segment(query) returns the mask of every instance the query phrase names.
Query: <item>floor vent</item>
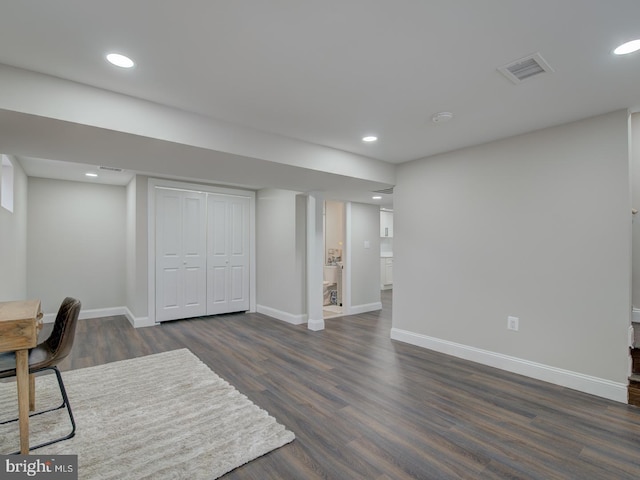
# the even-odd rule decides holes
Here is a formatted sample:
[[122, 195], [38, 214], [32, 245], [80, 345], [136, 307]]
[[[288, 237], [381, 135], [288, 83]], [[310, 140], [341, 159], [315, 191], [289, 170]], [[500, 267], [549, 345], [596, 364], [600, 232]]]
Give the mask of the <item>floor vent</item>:
[[517, 60], [499, 68], [498, 69], [501, 73], [515, 84], [519, 84], [523, 81], [546, 72], [550, 73], [554, 71], [547, 62], [542, 57], [539, 53], [537, 53]]

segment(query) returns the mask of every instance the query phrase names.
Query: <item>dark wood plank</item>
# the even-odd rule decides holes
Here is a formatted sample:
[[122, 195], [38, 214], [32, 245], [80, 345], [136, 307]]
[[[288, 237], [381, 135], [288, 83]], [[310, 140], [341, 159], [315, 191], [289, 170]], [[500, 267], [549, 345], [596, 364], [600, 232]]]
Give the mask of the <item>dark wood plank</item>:
[[63, 370], [78, 368], [180, 348], [188, 348], [214, 370], [297, 435], [296, 441], [225, 475], [225, 480], [246, 479], [478, 479], [640, 479], [640, 410], [542, 382], [390, 340], [391, 316], [391, 291], [384, 291], [382, 311], [327, 320], [325, 331], [314, 332], [257, 314], [237, 314], [168, 322], [156, 327], [133, 329], [123, 316], [79, 321], [73, 353], [61, 366]]

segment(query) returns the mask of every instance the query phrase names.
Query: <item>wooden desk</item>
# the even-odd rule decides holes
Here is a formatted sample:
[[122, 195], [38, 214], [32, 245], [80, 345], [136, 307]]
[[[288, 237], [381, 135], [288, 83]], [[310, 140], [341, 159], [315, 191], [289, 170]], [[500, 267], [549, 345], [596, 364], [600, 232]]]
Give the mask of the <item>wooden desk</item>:
[[14, 351], [16, 356], [16, 369], [20, 438], [20, 454], [29, 454], [29, 406], [30, 402], [28, 356], [29, 349], [37, 346], [38, 333], [41, 327], [42, 317], [40, 300], [27, 300], [23, 301], [0, 302], [0, 352]]

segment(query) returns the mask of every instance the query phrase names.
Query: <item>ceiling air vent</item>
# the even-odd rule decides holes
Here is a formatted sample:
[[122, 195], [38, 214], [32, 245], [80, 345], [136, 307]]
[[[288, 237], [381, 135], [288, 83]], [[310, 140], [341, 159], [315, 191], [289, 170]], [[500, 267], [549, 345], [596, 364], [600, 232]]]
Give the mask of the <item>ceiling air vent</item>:
[[123, 172], [123, 169], [119, 168], [104, 166], [99, 166], [99, 169], [102, 170], [114, 172]]
[[535, 54], [525, 57], [498, 68], [499, 71], [515, 84], [519, 84], [525, 80], [546, 72], [552, 73], [554, 71], [539, 53], [535, 53]]
[[385, 189], [374, 191], [371, 193], [389, 194], [393, 194], [394, 187], [390, 187]]

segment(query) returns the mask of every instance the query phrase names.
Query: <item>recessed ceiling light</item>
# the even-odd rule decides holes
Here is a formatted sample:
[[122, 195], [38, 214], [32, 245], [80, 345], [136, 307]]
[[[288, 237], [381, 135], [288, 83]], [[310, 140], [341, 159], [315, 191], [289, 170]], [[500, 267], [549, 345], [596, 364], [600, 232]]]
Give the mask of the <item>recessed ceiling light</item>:
[[112, 64], [122, 68], [131, 68], [134, 66], [134, 62], [130, 58], [120, 54], [116, 53], [111, 53], [106, 55], [106, 59]]
[[375, 136], [366, 136], [362, 138], [363, 143], [364, 142], [374, 142], [378, 140], [379, 139]]
[[377, 200], [379, 200], [383, 198], [380, 196], [373, 196], [372, 199]]
[[98, 177], [98, 174], [89, 172], [84, 174], [86, 175], [84, 176], [91, 177]]
[[619, 55], [623, 55], [631, 53], [640, 50], [640, 39], [636, 39], [625, 43], [619, 46], [614, 50], [614, 54]]

